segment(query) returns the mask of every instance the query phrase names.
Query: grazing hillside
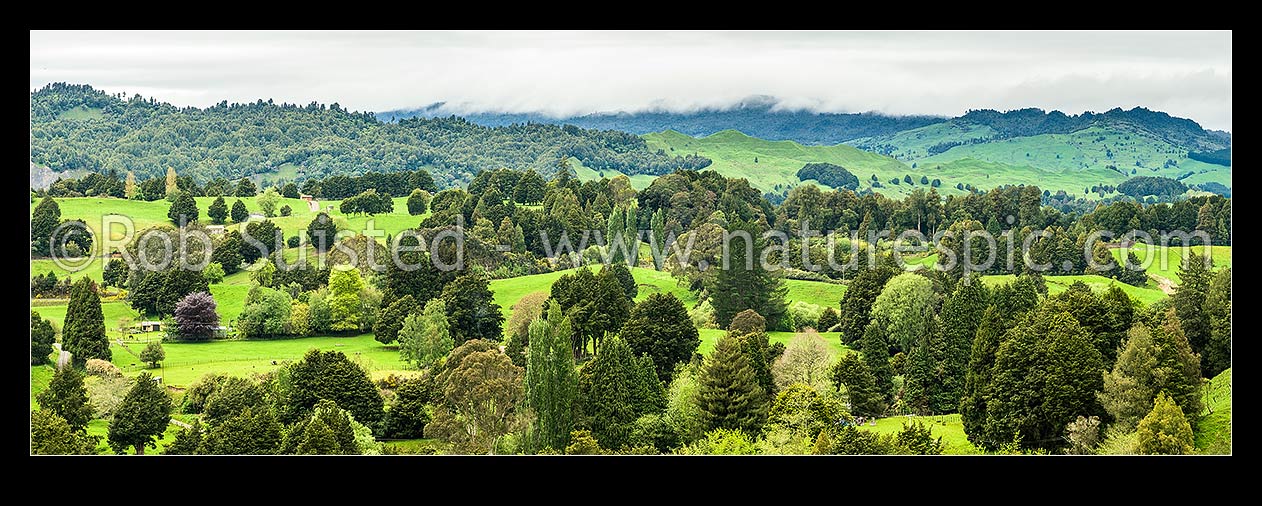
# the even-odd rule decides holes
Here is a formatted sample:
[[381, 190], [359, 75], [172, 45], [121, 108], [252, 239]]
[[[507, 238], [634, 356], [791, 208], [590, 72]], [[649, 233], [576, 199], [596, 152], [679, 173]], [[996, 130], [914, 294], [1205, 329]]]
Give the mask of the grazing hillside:
[[770, 97], [752, 97], [729, 108], [681, 112], [659, 111], [600, 113], [567, 117], [555, 117], [538, 113], [468, 112], [440, 103], [417, 109], [378, 113], [377, 117], [389, 122], [414, 117], [433, 118], [454, 114], [466, 117], [471, 122], [490, 127], [529, 123], [571, 124], [582, 128], [619, 130], [637, 134], [644, 134], [672, 130], [694, 137], [708, 136], [725, 130], [736, 130], [753, 137], [771, 140], [790, 140], [809, 145], [830, 145], [861, 137], [881, 136], [940, 122], [943, 118], [935, 116], [892, 116], [875, 113], [819, 113], [801, 110], [779, 110], [775, 99]]
[[89, 86], [54, 83], [31, 93], [31, 163], [55, 170], [132, 171], [141, 179], [162, 175], [169, 168], [202, 181], [215, 177], [234, 178], [290, 170], [294, 178], [427, 168], [441, 187], [470, 180], [479, 170], [507, 167], [553, 174], [557, 161], [566, 156], [583, 160], [587, 167], [659, 175], [681, 168], [704, 168], [710, 161], [695, 157], [672, 156], [650, 150], [642, 138], [622, 132], [586, 130], [571, 126], [536, 124], [488, 128], [454, 117], [435, 119], [415, 118], [387, 125], [369, 113], [348, 111], [337, 104], [276, 104], [269, 100], [245, 104], [220, 103], [204, 109], [176, 106], [137, 96], [110, 95]]
[[1114, 109], [1104, 113], [1067, 116], [1057, 111], [1046, 113], [1035, 108], [1001, 113], [994, 111], [976, 111], [948, 121], [884, 136], [856, 139], [847, 143], [863, 149], [885, 154], [920, 167], [966, 160], [976, 160], [1015, 166], [1026, 166], [1064, 175], [1080, 183], [1075, 194], [1085, 194], [1093, 186], [1114, 186], [1133, 176], [1157, 176], [1171, 178], [1198, 189], [1223, 193], [1231, 188], [1230, 135], [1203, 129], [1193, 121], [1141, 108], [1128, 110]]
[[693, 138], [678, 132], [668, 131], [644, 136], [651, 148], [665, 150], [669, 153], [684, 153], [707, 157], [714, 161], [710, 168], [730, 178], [747, 178], [752, 186], [766, 192], [780, 193], [800, 183], [796, 173], [808, 163], [831, 163], [845, 168], [860, 179], [860, 188], [869, 188], [871, 175], [875, 174], [883, 181], [910, 173], [910, 169], [905, 164], [891, 158], [867, 152], [842, 144], [830, 146], [806, 146], [790, 141], [770, 141], [752, 137], [732, 129], [701, 138]]

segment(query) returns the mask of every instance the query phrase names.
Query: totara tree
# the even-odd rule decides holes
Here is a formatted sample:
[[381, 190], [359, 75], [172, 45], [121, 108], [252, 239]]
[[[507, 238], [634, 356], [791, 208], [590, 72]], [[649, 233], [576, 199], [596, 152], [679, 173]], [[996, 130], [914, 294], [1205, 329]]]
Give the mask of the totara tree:
[[775, 395], [776, 387], [771, 367], [783, 350], [782, 344], [778, 352], [773, 352], [768, 336], [765, 330], [766, 320], [753, 310], [745, 310], [733, 317], [728, 329], [727, 335], [738, 338], [742, 353], [746, 356], [759, 384], [770, 399]]
[[242, 262], [245, 260], [241, 252], [245, 245], [244, 240], [239, 231], [235, 230], [231, 230], [223, 234], [213, 248], [211, 259], [212, 263], [217, 263], [221, 265], [226, 275], [230, 275], [240, 271]]
[[616, 449], [628, 444], [632, 425], [641, 415], [662, 410], [664, 406], [664, 394], [650, 359], [638, 360], [624, 340], [615, 336], [608, 339], [594, 359], [586, 364], [579, 372], [578, 389], [582, 425], [589, 429], [603, 447]]
[[1230, 267], [1226, 267], [1213, 275], [1203, 306], [1205, 317], [1208, 321], [1210, 332], [1207, 345], [1201, 355], [1206, 377], [1214, 377], [1232, 366], [1231, 358], [1232, 354], [1231, 299], [1232, 272]]
[[530, 323], [528, 332], [530, 343], [526, 358], [525, 389], [526, 402], [536, 416], [531, 445], [534, 451], [550, 449], [559, 451], [569, 444], [570, 433], [574, 425], [573, 414], [578, 385], [577, 376], [571, 345], [571, 329], [558, 304], [552, 301], [549, 306], [547, 319], [537, 318]]
[[218, 196], [210, 205], [207, 211], [207, 215], [211, 220], [213, 224], [224, 224], [228, 216], [228, 207], [223, 196]]
[[160, 341], [150, 341], [142, 351], [139, 356], [139, 359], [143, 362], [149, 365], [150, 368], [156, 368], [165, 358], [165, 352]]
[[457, 345], [473, 339], [484, 339], [492, 341], [500, 341], [502, 337], [504, 318], [498, 304], [494, 302], [494, 294], [489, 288], [489, 280], [483, 275], [469, 273], [458, 277], [444, 287], [440, 297], [445, 304], [452, 337]]
[[888, 280], [894, 276], [895, 270], [882, 267], [875, 268], [861, 271], [847, 288], [840, 302], [840, 328], [842, 341], [849, 344], [857, 343], [864, 335], [867, 327], [871, 320], [871, 311], [873, 303], [880, 294]]
[[396, 341], [405, 319], [410, 315], [415, 312], [418, 306], [414, 298], [410, 295], [404, 295], [403, 297], [395, 300], [380, 310], [380, 313], [373, 325], [374, 338], [383, 344], [388, 345]]
[[351, 413], [355, 419], [370, 427], [377, 425], [384, 413], [384, 402], [368, 374], [362, 368], [339, 351], [321, 351], [313, 349], [307, 352], [303, 359], [285, 368], [284, 373], [288, 378], [288, 385], [278, 396], [277, 407], [278, 417], [282, 422], [291, 423], [309, 415], [317, 402], [322, 399], [331, 400]]
[[355, 421], [349, 413], [330, 400], [321, 400], [315, 405], [311, 416], [297, 422], [287, 430], [281, 445], [281, 453], [289, 453], [303, 455], [354, 455], [362, 453], [356, 439], [354, 429]]
[[852, 414], [860, 416], [878, 416], [884, 413], [885, 407], [880, 395], [875, 391], [875, 379], [860, 355], [855, 353], [850, 353], [843, 356], [832, 368], [830, 372], [833, 383], [839, 390], [844, 389]]
[[986, 411], [996, 354], [1004, 337], [1005, 329], [1003, 319], [994, 305], [987, 307], [981, 317], [972, 344], [968, 366], [962, 391], [959, 410], [963, 426], [968, 439], [976, 445], [981, 445], [986, 418]]
[[700, 344], [699, 334], [692, 322], [685, 307], [673, 293], [652, 293], [644, 300], [635, 305], [621, 331], [621, 335], [635, 355], [647, 355], [652, 358], [657, 370], [658, 378], [664, 383], [669, 384], [676, 365], [690, 360]]
[[706, 359], [700, 380], [700, 387], [697, 398], [707, 426], [712, 429], [731, 429], [754, 433], [759, 431], [767, 417], [767, 394], [758, 383], [748, 359], [740, 348], [739, 338], [730, 335], [720, 338], [712, 355]]
[[825, 307], [820, 316], [818, 322], [818, 330], [821, 332], [827, 332], [829, 331], [840, 322], [840, 317], [837, 311], [831, 307]]
[[1152, 410], [1137, 424], [1136, 447], [1138, 453], [1148, 455], [1178, 455], [1194, 453], [1194, 438], [1192, 428], [1180, 407], [1171, 397], [1162, 392], [1156, 398]]
[[937, 327], [942, 347], [938, 371], [933, 377], [937, 385], [937, 397], [933, 403], [936, 407], [934, 411], [940, 413], [950, 413], [959, 409], [960, 400], [963, 394], [974, 338], [977, 332], [977, 328], [988, 306], [989, 292], [979, 279], [972, 277], [960, 281], [951, 294], [943, 303], [940, 315], [940, 321]]
[[241, 223], [246, 221], [249, 217], [249, 213], [244, 203], [239, 199], [234, 201], [230, 211], [230, 217], [234, 223]]
[[419, 189], [412, 190], [406, 202], [409, 215], [416, 216], [424, 215], [426, 213], [431, 196], [425, 190]]
[[257, 187], [253, 181], [247, 177], [239, 181], [234, 193], [234, 196], [239, 197], [254, 197], [257, 193]]
[[95, 358], [109, 361], [112, 356], [105, 330], [104, 318], [100, 301], [95, 283], [89, 278], [85, 276], [76, 281], [71, 287], [71, 292], [62, 331], [63, 349], [71, 354], [75, 364], [84, 364], [87, 360]]
[[31, 314], [31, 365], [41, 365], [49, 362], [49, 355], [54, 351], [53, 346], [55, 339], [55, 331], [50, 321], [41, 317], [39, 313], [32, 309]]
[[221, 421], [206, 432], [198, 452], [200, 454], [225, 455], [268, 455], [277, 453], [282, 441], [282, 427], [270, 409], [263, 407], [247, 407], [240, 412]]
[[36, 206], [31, 215], [31, 250], [33, 255], [42, 257], [49, 256], [52, 252], [51, 237], [61, 221], [61, 213], [58, 203], [50, 196], [45, 196]]
[[884, 405], [889, 405], [893, 395], [893, 369], [890, 363], [889, 346], [879, 325], [874, 322], [869, 324], [860, 342], [862, 358], [874, 380], [874, 393], [877, 401]]
[[134, 447], [136, 455], [143, 455], [146, 447], [156, 447], [156, 440], [164, 433], [169, 422], [172, 408], [171, 398], [147, 372], [141, 372], [117, 409], [109, 425], [107, 440], [115, 453], [122, 454], [129, 447]]
[[167, 216], [176, 225], [181, 226], [198, 221], [199, 213], [195, 199], [189, 192], [180, 192], [169, 208]]
[[[768, 249], [767, 240], [762, 238], [757, 226], [753, 223], [737, 222], [730, 225], [728, 247], [724, 254], [724, 265], [712, 266], [719, 269], [708, 287], [715, 313], [715, 320], [721, 327], [726, 327], [737, 313], [751, 308], [773, 325], [778, 324], [786, 311], [785, 295], [787, 291], [779, 272], [773, 272], [766, 269], [762, 261]], [[751, 240], [742, 239], [742, 234], [748, 234]]]
[[1179, 275], [1181, 282], [1172, 296], [1171, 301], [1182, 329], [1195, 353], [1203, 354], [1208, 343], [1211, 331], [1209, 319], [1204, 310], [1204, 306], [1212, 276], [1208, 258], [1192, 254], [1189, 250], [1181, 265]]
[[433, 299], [426, 303], [422, 312], [413, 312], [405, 318], [398, 335], [400, 343], [400, 355], [403, 360], [413, 363], [419, 369], [429, 368], [439, 364], [454, 349], [454, 340], [451, 334], [445, 302], [440, 299]]
[[1101, 415], [1103, 411], [1095, 395], [1102, 389], [1102, 359], [1087, 333], [1070, 314], [1041, 307], [1026, 317], [1011, 331], [996, 353], [986, 419], [981, 445], [992, 450], [1017, 438], [1022, 448], [1057, 449], [1065, 445], [1064, 434], [1066, 426], [1078, 416]]
[[193, 292], [181, 298], [175, 307], [174, 313], [176, 332], [180, 339], [189, 340], [210, 340], [218, 329], [220, 321], [215, 300], [209, 292]]
[[110, 286], [121, 287], [125, 286], [129, 273], [130, 269], [126, 261], [120, 258], [113, 258], [107, 263], [103, 273], [103, 286]]
[[73, 367], [67, 366], [57, 370], [47, 388], [36, 397], [41, 408], [60, 417], [72, 430], [77, 432], [85, 429], [93, 414], [93, 408], [84, 385], [84, 375]]
[[324, 252], [329, 250], [335, 242], [337, 233], [337, 226], [329, 215], [321, 211], [308, 225], [306, 232], [310, 243], [320, 252]]

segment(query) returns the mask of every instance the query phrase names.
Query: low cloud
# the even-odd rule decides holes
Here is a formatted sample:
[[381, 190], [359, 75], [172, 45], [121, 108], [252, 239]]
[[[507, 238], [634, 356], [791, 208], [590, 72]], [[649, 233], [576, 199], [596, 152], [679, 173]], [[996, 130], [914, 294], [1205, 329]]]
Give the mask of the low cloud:
[[260, 98], [292, 103], [335, 102], [353, 110], [386, 111], [443, 102], [465, 111], [541, 112], [557, 116], [618, 111], [664, 110], [681, 111], [729, 107], [753, 96], [773, 96], [781, 108], [831, 112], [958, 115], [969, 109], [1039, 107], [1073, 113], [1139, 105], [1194, 119], [1209, 128], [1231, 129], [1231, 32], [613, 32], [31, 32], [31, 89], [56, 81], [85, 83], [113, 92], [139, 93], [179, 105], [208, 106], [223, 100], [246, 103]]

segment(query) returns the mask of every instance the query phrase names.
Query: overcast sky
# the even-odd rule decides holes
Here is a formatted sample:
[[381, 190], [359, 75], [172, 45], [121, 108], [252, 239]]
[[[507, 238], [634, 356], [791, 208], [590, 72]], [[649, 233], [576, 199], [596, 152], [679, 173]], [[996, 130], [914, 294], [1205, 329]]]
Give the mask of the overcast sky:
[[834, 112], [959, 115], [970, 109], [1038, 107], [1072, 113], [1142, 106], [1195, 120], [1208, 128], [1231, 130], [1232, 37], [1230, 32], [490, 32], [31, 32], [31, 89], [56, 81], [84, 83], [112, 92], [139, 93], [178, 105], [207, 106], [221, 101], [246, 102], [261, 98], [294, 103], [337, 102], [349, 109], [379, 112], [445, 102], [463, 111], [538, 111], [560, 116], [601, 111], [660, 109], [678, 110], [729, 105], [754, 95], [775, 96], [784, 107]]

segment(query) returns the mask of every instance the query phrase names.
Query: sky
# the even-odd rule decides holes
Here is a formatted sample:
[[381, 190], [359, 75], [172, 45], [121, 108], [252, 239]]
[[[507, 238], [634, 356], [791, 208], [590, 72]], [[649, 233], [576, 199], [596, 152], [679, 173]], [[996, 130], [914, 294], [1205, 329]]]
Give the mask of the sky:
[[1226, 32], [404, 32], [31, 32], [31, 90], [56, 81], [91, 85], [111, 93], [139, 94], [181, 106], [206, 106], [221, 102], [250, 102], [260, 98], [293, 103], [338, 103], [349, 110], [383, 112], [444, 102], [455, 112], [540, 112], [558, 117], [596, 112], [724, 108], [753, 96], [774, 96], [781, 108], [828, 112], [869, 112], [955, 116], [972, 109], [1054, 108], [1070, 114], [1139, 106], [1193, 119], [1207, 128], [1231, 131], [1232, 33]]

